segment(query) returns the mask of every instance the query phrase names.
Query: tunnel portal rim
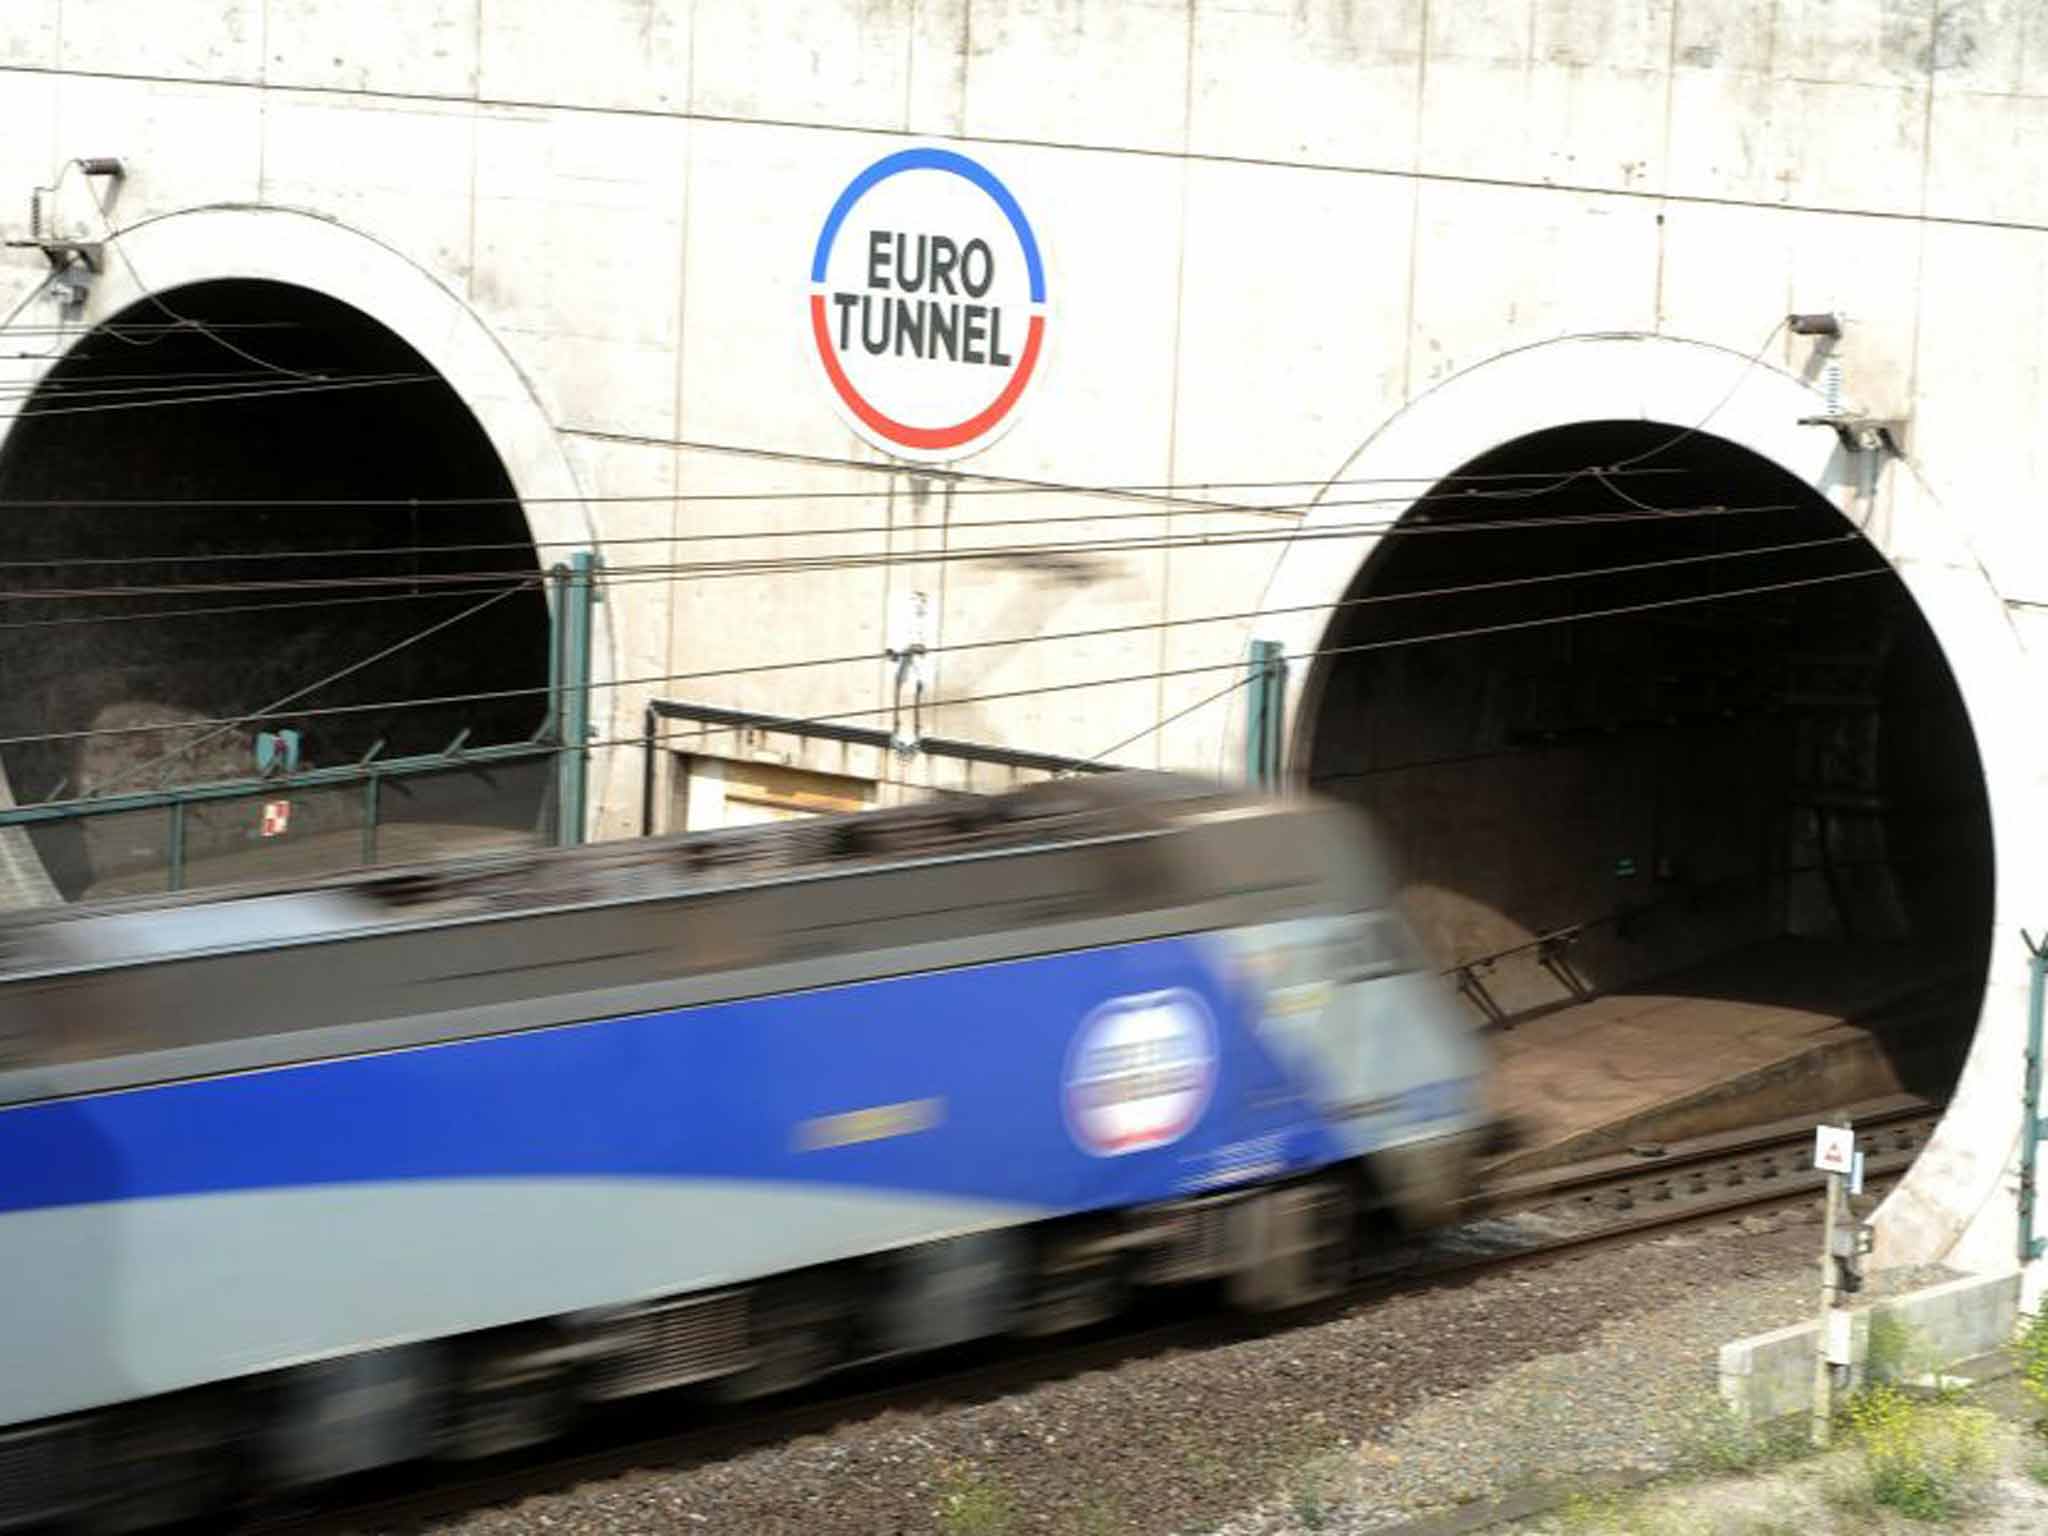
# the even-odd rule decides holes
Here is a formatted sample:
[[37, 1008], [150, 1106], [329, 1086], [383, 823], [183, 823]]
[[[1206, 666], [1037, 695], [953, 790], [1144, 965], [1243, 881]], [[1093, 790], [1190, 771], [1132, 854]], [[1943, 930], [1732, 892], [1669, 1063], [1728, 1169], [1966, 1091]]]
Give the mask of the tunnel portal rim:
[[[2033, 674], [1998, 592], [1956, 515], [1942, 507], [1917, 466], [1895, 461], [1890, 470], [1920, 488], [1911, 554], [1903, 554], [1892, 523], [1858, 529], [1829, 492], [1854, 483], [1855, 459], [1832, 432], [1810, 422], [1824, 411], [1819, 390], [1763, 357], [1705, 342], [1639, 333], [1561, 337], [1506, 351], [1447, 377], [1394, 413], [1351, 451], [1319, 492], [1297, 531], [1311, 534], [1342, 521], [1345, 509], [1330, 504], [1335, 485], [1362, 479], [1415, 481], [1417, 466], [1443, 466], [1417, 493], [1418, 499], [1451, 473], [1508, 444], [1554, 430], [1601, 422], [1636, 422], [1711, 436], [1773, 465], [1809, 489], [1886, 560], [1936, 644], [1971, 731], [1988, 824], [1992, 911], [1988, 969], [1966, 1059], [1942, 1125], [1877, 1216], [1884, 1257], [1908, 1262], [2010, 1253], [2009, 1215], [1999, 1193], [2017, 1145], [2019, 1114], [2006, 1085], [2015, 1016], [2025, 1003], [2025, 963], [2018, 926], [2026, 911], [2048, 905], [2048, 872], [2016, 867], [2000, 851], [2023, 846], [2034, 821], [2025, 804], [2034, 782], [2022, 744], [2005, 728], [1994, 681]], [[1346, 610], [1334, 606], [1358, 586], [1385, 536], [1369, 533], [1289, 543], [1267, 584], [1254, 634], [1306, 657], [1329, 646]], [[1343, 658], [1318, 656], [1307, 666], [1288, 669], [1283, 772], [1291, 790], [1305, 790], [1327, 682]], [[1244, 741], [1246, 703], [1240, 700], [1225, 741]], [[1994, 1114], [2013, 1123], [1988, 1140], [1975, 1121]]]
[[[437, 272], [376, 235], [324, 214], [272, 204], [217, 203], [150, 213], [106, 232], [105, 257], [78, 318], [79, 332], [51, 361], [53, 369], [100, 326], [138, 304], [197, 284], [225, 281], [271, 282], [303, 290], [352, 308], [414, 350], [473, 419], [508, 481], [544, 575], [575, 546], [602, 554], [603, 545], [591, 503], [565, 445], [557, 412], [484, 317]], [[620, 621], [615, 604], [599, 603], [595, 610], [590, 657], [592, 737], [615, 742], [637, 734], [637, 716], [619, 687]], [[637, 781], [626, 750], [593, 747], [589, 827], [618, 817]], [[0, 455], [6, 452], [15, 420], [0, 420]]]

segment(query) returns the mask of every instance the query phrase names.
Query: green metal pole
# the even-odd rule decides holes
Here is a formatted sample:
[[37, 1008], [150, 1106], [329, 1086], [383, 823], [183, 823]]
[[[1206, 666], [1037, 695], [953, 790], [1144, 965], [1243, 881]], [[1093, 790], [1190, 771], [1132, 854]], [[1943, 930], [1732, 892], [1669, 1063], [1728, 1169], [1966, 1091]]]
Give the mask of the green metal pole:
[[2048, 1255], [2048, 1241], [2035, 1236], [2039, 1144], [2042, 1136], [2041, 1109], [2044, 989], [2044, 976], [2048, 976], [2048, 955], [2035, 951], [2029, 957], [2030, 982], [2028, 1010], [2028, 1029], [2023, 1075], [2023, 1113], [2019, 1199], [2019, 1257], [2024, 1264]]
[[367, 777], [364, 784], [363, 823], [361, 842], [361, 861], [364, 866], [372, 866], [376, 862], [378, 847], [378, 820], [380, 805], [380, 777], [373, 771]]
[[175, 799], [169, 806], [167, 890], [177, 892], [183, 889], [184, 881], [186, 849], [185, 801]]
[[558, 845], [571, 846], [584, 842], [587, 792], [594, 556], [587, 551], [575, 554], [563, 579], [559, 605], [562, 660], [560, 672], [561, 703], [558, 766]]
[[1269, 788], [1278, 783], [1282, 716], [1284, 705], [1284, 671], [1283, 648], [1278, 641], [1254, 640], [1250, 647], [1246, 749], [1246, 779], [1253, 788]]

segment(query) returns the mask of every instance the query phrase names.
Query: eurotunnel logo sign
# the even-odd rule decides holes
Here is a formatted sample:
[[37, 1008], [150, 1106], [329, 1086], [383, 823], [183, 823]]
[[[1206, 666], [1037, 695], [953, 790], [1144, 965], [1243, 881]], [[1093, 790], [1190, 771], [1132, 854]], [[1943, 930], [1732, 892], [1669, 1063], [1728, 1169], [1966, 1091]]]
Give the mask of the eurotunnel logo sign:
[[1207, 1107], [1217, 1076], [1217, 1044], [1213, 1020], [1201, 999], [1192, 992], [1178, 989], [1112, 1000], [1088, 1016], [1068, 1053], [1063, 1090], [1066, 1121], [1078, 1145], [1095, 1156], [1116, 1156], [1169, 1145], [1187, 1134]]
[[838, 409], [853, 430], [885, 453], [927, 463], [963, 458], [987, 446], [1013, 422], [1043, 358], [1047, 321], [1047, 287], [1044, 257], [1026, 213], [1006, 185], [978, 161], [948, 148], [914, 147], [886, 156], [857, 175], [835, 201], [819, 234], [812, 259], [809, 307], [814, 346]]

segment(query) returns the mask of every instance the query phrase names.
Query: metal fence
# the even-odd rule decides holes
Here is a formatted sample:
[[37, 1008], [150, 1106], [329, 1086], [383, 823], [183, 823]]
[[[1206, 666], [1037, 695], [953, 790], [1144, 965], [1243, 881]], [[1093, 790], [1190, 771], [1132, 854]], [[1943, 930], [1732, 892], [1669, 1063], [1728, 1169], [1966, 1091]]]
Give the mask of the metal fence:
[[[527, 831], [481, 823], [457, 839], [473, 846], [493, 842], [575, 843], [583, 840], [586, 811], [592, 611], [597, 598], [595, 556], [582, 552], [554, 570], [546, 718], [531, 740], [472, 748], [465, 729], [439, 752], [386, 759], [380, 743], [358, 761], [318, 768], [279, 767], [244, 779], [83, 796], [0, 809], [0, 831], [74, 830], [82, 847], [73, 857], [103, 895], [187, 889], [195, 875], [195, 843], [206, 851], [201, 883], [264, 873], [264, 865], [296, 875], [446, 852], [426, 839], [398, 837], [401, 849], [389, 847], [394, 835], [423, 822], [410, 807], [447, 781], [546, 775], [536, 799], [542, 808]], [[302, 849], [308, 828], [322, 835], [319, 856], [261, 858], [260, 849], [290, 847], [295, 821]], [[251, 857], [234, 858], [236, 844], [246, 844]]]

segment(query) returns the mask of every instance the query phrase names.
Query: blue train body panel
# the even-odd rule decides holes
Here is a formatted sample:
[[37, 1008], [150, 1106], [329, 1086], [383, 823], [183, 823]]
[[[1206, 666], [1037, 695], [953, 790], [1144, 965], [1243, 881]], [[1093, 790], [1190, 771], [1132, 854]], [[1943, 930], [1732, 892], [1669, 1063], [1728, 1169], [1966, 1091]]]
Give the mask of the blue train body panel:
[[[313, 1063], [0, 1110], [0, 1211], [250, 1190], [417, 1180], [594, 1178], [770, 1180], [968, 1197], [1061, 1212], [1157, 1201], [1217, 1183], [1234, 1167], [1254, 1166], [1265, 1176], [1318, 1166], [1345, 1155], [1301, 1084], [1271, 1054], [1209, 943], [1174, 939]], [[1166, 996], [1214, 1021], [1208, 1061], [1182, 1060], [1182, 1072], [1211, 1074], [1192, 1124], [1141, 1126], [1136, 1150], [1086, 1145], [1073, 1120], [1077, 1032], [1106, 1005]]]
[[967, 1232], [1153, 1202], [1306, 1172], [1407, 1137], [1461, 1129], [1474, 1104], [1459, 1057], [1403, 1059], [1430, 1031], [1408, 1029], [1396, 1001], [1339, 1030], [1348, 1059], [1385, 1061], [1377, 1079], [1393, 1090], [1370, 1117], [1339, 1109], [1349, 1091], [1322, 1057], [1265, 1013], [1269, 994], [1239, 978], [1243, 932], [1231, 930], [173, 1082], [0, 1109], [0, 1270], [10, 1277], [0, 1336], [0, 1426], [363, 1350], [727, 1284]]

